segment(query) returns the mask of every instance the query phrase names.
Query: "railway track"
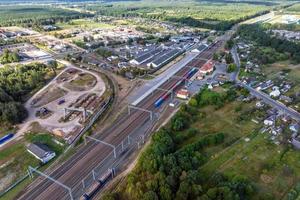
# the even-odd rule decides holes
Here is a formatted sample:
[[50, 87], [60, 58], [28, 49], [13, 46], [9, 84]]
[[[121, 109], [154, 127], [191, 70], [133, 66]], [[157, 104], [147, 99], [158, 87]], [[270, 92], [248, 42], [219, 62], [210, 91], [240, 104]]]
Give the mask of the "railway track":
[[[51, 177], [61, 182], [71, 188], [75, 187], [86, 176], [102, 161], [106, 158], [106, 156], [112, 152], [112, 148], [93, 142], [89, 142], [89, 145], [81, 147], [74, 156], [50, 174]], [[118, 145], [131, 133], [146, 123], [149, 119], [149, 113], [133, 110], [128, 118], [128, 116], [124, 116], [117, 120], [115, 124], [100, 134], [96, 134], [96, 138], [100, 139], [114, 145]], [[39, 179], [39, 183], [33, 187], [28, 189], [19, 199], [25, 200], [42, 199], [52, 200], [68, 198], [66, 190], [54, 183], [49, 181], [48, 179]], [[154, 102], [166, 92], [159, 90], [155, 90], [152, 95], [150, 95], [139, 103], [137, 106], [155, 112], [159, 109], [154, 106]], [[211, 59], [212, 55], [219, 47], [219, 43], [216, 43], [201, 53], [195, 58]], [[164, 83], [159, 87], [165, 90], [169, 90], [179, 79], [172, 78]], [[191, 69], [190, 67], [200, 68], [202, 66], [191, 66], [188, 64], [175, 74], [176, 77], [181, 77]]]

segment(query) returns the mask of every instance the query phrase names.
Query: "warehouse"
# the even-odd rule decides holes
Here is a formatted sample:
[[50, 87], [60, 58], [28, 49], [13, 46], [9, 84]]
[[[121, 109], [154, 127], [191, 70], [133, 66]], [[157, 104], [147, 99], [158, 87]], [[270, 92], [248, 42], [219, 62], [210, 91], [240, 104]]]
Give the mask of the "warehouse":
[[161, 53], [162, 49], [160, 48], [155, 48], [155, 49], [148, 51], [145, 53], [144, 53], [136, 58], [130, 61], [130, 64], [136, 65], [140, 65], [147, 62], [148, 61], [155, 56]]
[[156, 58], [151, 62], [147, 64], [148, 67], [159, 68], [165, 65], [174, 59], [182, 53], [182, 51], [178, 49], [174, 49], [172, 50], [168, 50], [167, 52], [160, 56]]
[[56, 156], [55, 152], [49, 149], [49, 147], [44, 144], [38, 143], [32, 143], [27, 146], [27, 151], [42, 162], [42, 163], [46, 163]]

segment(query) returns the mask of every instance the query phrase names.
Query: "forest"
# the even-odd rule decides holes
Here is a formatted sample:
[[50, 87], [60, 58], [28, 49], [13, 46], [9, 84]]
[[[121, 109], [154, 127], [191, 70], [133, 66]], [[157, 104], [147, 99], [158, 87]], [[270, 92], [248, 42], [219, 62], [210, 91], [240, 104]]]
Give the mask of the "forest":
[[0, 69], [0, 121], [9, 123], [14, 124], [22, 122], [22, 120], [26, 118], [27, 112], [23, 105], [22, 105], [30, 93], [38, 88], [42, 87], [50, 77], [49, 78], [49, 74], [52, 74], [52, 69], [49, 69], [46, 64], [35, 63], [31, 63], [33, 64], [22, 65], [15, 67], [5, 66]]
[[138, 4], [131, 2], [122, 2], [99, 5], [94, 5], [86, 6], [88, 10], [96, 11], [98, 15], [103, 15], [121, 17], [141, 17], [156, 20], [177, 22], [181, 24], [203, 28], [222, 30], [226, 30], [236, 23], [254, 16], [262, 14], [266, 12], [272, 8], [272, 6], [247, 4], [248, 3], [234, 3], [228, 4], [220, 2], [218, 3], [211, 3], [187, 1], [185, 3], [178, 1], [173, 2], [172, 6], [166, 1], [151, 3], [151, 1], [142, 1]]
[[85, 13], [81, 13], [64, 9], [47, 6], [29, 5], [24, 6], [20, 5], [13, 5], [9, 6], [0, 6], [0, 26], [8, 26], [21, 25], [27, 27], [38, 27], [42, 25], [54, 24], [57, 22], [65, 22], [71, 19], [77, 19], [85, 17], [90, 17], [93, 15]]
[[211, 148], [224, 142], [226, 134], [221, 132], [209, 133], [197, 138], [191, 142], [188, 142], [193, 136], [201, 134], [201, 130], [189, 127], [192, 122], [201, 121], [203, 117], [203, 113], [199, 112], [199, 107], [213, 106], [217, 109], [223, 107], [225, 103], [233, 101], [237, 96], [236, 90], [232, 88], [223, 93], [214, 92], [207, 89], [202, 90], [198, 95], [190, 100], [189, 105], [183, 105], [173, 118], [170, 123], [155, 133], [152, 138], [151, 143], [141, 155], [135, 168], [126, 179], [126, 184], [117, 192], [106, 194], [103, 199], [107, 200], [126, 199], [152, 200], [159, 199], [165, 200], [180, 199], [204, 199], [216, 199], [241, 200], [249, 199], [255, 191], [252, 183], [245, 177], [239, 174], [226, 175], [216, 171], [213, 176], [203, 173], [200, 169], [209, 159], [205, 152], [206, 149]]
[[285, 54], [288, 54], [288, 58], [289, 58], [295, 63], [300, 63], [300, 44], [273, 36], [269, 33], [267, 33], [267, 30], [269, 30], [268, 25], [252, 24], [254, 25], [244, 25], [240, 26], [236, 34], [247, 40], [249, 40], [253, 41], [259, 45], [260, 46], [266, 47], [270, 47], [277, 51], [277, 52]]

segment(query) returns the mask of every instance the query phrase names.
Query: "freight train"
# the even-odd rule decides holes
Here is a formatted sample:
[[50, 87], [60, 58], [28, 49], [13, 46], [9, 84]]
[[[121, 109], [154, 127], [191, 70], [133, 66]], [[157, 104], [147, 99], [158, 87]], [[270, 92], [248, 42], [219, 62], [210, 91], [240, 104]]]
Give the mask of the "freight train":
[[93, 185], [89, 187], [87, 191], [80, 197], [80, 200], [88, 200], [92, 198], [107, 182], [109, 180], [113, 178], [115, 174], [115, 170], [114, 168], [112, 169], [108, 169], [106, 173], [101, 176]]
[[183, 79], [180, 80], [174, 84], [172, 86], [170, 90], [162, 95], [162, 96], [155, 101], [154, 106], [157, 108], [166, 100], [171, 93], [171, 92], [170, 91], [174, 91], [174, 90], [182, 84], [182, 82], [186, 80], [187, 79], [191, 78], [193, 74], [194, 75], [197, 71], [197, 68], [192, 68], [192, 69], [184, 74]]

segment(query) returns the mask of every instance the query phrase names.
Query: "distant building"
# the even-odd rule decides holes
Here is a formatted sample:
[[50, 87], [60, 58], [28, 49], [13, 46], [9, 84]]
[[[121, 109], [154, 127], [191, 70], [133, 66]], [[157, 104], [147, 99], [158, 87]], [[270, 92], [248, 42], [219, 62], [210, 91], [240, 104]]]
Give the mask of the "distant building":
[[210, 60], [204, 64], [199, 70], [199, 72], [203, 74], [207, 74], [213, 72], [214, 70], [214, 62], [211, 60]]
[[290, 97], [283, 95], [281, 95], [280, 98], [280, 100], [287, 102], [285, 103], [289, 103], [293, 102], [293, 99]]
[[275, 123], [276, 118], [275, 115], [273, 115], [264, 120], [264, 125], [269, 126], [273, 126]]
[[151, 62], [147, 64], [148, 67], [159, 68], [165, 65], [174, 59], [182, 53], [183, 52], [177, 49], [174, 49], [172, 50], [165, 51], [167, 52], [161, 55], [162, 56], [157, 56], [157, 58], [156, 58]]
[[272, 93], [271, 91], [269, 95], [272, 97], [276, 97], [275, 98], [280, 96], [281, 94], [279, 90], [277, 89], [273, 90]]
[[264, 107], [264, 103], [262, 101], [258, 101], [256, 104], [257, 109], [258, 108], [260, 108]]
[[291, 125], [290, 125], [289, 129], [293, 132], [294, 132], [298, 133], [300, 130], [300, 125], [298, 124], [293, 124]]
[[27, 146], [27, 151], [42, 162], [42, 163], [46, 163], [52, 159], [56, 156], [55, 152], [49, 149], [49, 147], [44, 144], [38, 143], [32, 143]]
[[208, 46], [207, 44], [202, 44], [197, 48], [192, 50], [191, 52], [196, 53], [200, 53], [205, 50]]
[[130, 64], [136, 65], [140, 65], [145, 63], [150, 60], [155, 56], [161, 53], [162, 49], [160, 48], [155, 48], [149, 51], [145, 51], [147, 52], [143, 53], [136, 58], [131, 60], [130, 59]]
[[180, 89], [182, 90], [179, 90], [176, 94], [177, 97], [181, 99], [188, 99], [189, 95], [189, 94], [188, 90], [184, 89]]

